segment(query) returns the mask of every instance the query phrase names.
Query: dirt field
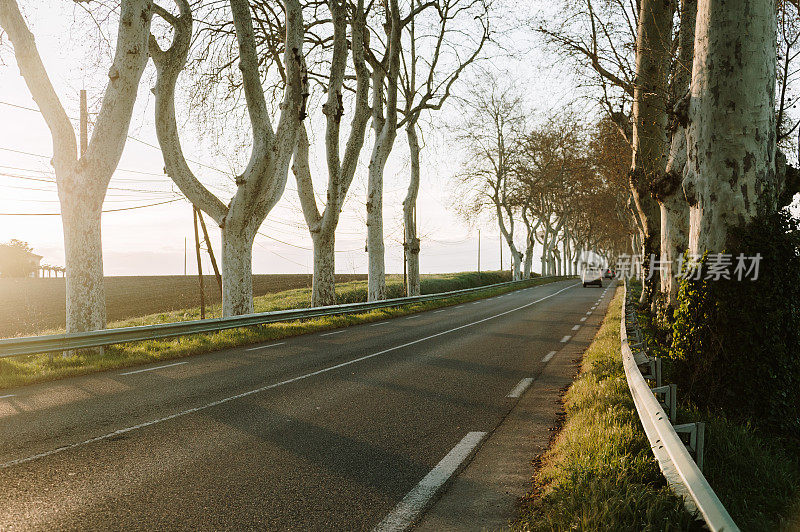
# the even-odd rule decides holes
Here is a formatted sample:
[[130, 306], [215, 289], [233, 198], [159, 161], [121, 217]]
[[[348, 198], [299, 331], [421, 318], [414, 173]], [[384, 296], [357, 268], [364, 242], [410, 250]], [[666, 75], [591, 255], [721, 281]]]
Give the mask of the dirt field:
[[[0, 279], [0, 337], [34, 334], [46, 330], [65, 327], [65, 282], [64, 278], [22, 279]], [[127, 276], [106, 278], [106, 293], [108, 320], [113, 321], [150, 314], [199, 306], [198, 278], [194, 276]], [[288, 274], [284, 275], [253, 275], [254, 293], [257, 296], [289, 289], [311, 287], [312, 276], [307, 274]], [[214, 276], [206, 276], [205, 281], [206, 302], [216, 303], [220, 302], [220, 294]], [[337, 281], [343, 282], [366, 279], [366, 275], [337, 275]]]

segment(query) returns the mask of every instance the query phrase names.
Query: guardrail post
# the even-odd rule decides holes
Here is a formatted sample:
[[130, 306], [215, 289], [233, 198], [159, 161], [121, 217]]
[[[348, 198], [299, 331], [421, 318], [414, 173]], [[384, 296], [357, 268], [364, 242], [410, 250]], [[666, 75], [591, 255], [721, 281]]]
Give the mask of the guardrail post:
[[701, 471], [703, 470], [704, 438], [705, 426], [705, 422], [695, 422], [691, 423], [672, 426], [677, 433], [689, 434], [689, 442], [686, 446], [694, 455], [696, 464]]
[[663, 399], [662, 404], [669, 408], [669, 419], [674, 422], [676, 415], [676, 404], [677, 384], [670, 384], [652, 388], [652, 392], [658, 396], [658, 394], [663, 394]]
[[648, 363], [649, 373], [645, 374], [643, 372], [643, 377], [646, 379], [655, 380], [656, 384], [656, 387], [662, 387], [662, 366], [660, 357], [650, 357]]

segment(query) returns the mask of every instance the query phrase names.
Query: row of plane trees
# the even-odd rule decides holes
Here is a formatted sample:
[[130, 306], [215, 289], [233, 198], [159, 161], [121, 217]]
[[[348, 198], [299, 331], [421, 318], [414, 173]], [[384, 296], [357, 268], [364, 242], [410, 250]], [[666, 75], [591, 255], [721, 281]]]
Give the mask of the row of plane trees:
[[[118, 14], [117, 35], [105, 90], [89, 141], [79, 148], [75, 132], [36, 47], [34, 38], [16, 0], [1, 0], [0, 26], [13, 47], [15, 61], [52, 134], [53, 163], [61, 209], [67, 274], [66, 325], [68, 333], [104, 328], [106, 321], [100, 215], [106, 191], [123, 152], [143, 72], [151, 60], [157, 73], [153, 88], [156, 131], [167, 174], [191, 203], [215, 221], [222, 233], [223, 316], [253, 313], [252, 249], [257, 231], [284, 193], [291, 169], [314, 248], [313, 305], [334, 304], [335, 230], [361, 157], [369, 157], [366, 209], [369, 300], [385, 299], [386, 289], [384, 257], [383, 198], [384, 169], [399, 132], [404, 131], [411, 159], [408, 190], [403, 206], [409, 296], [419, 293], [419, 240], [415, 224], [415, 209], [420, 187], [421, 118], [440, 110], [492, 37], [492, 6], [486, 0], [353, 0], [284, 0], [280, 2], [157, 0], [123, 0], [106, 14]], [[235, 193], [223, 199], [202, 182], [184, 155], [177, 115], [180, 102], [203, 100], [237, 98], [244, 102], [249, 123], [249, 159], [243, 171], [235, 176]], [[308, 127], [312, 119], [324, 123], [324, 153], [314, 155]], [[325, 160], [326, 190], [315, 189], [311, 159], [316, 155]], [[86, 3], [86, 10], [108, 8], [105, 4]]]

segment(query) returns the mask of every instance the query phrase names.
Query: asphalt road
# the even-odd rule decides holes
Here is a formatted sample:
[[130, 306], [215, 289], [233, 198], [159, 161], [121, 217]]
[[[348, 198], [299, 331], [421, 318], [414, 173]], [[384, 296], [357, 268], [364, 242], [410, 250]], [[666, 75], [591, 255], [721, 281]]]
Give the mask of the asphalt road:
[[586, 320], [603, 291], [564, 280], [481, 301], [384, 321], [299, 337], [257, 347], [234, 349], [151, 366], [110, 372], [0, 392], [0, 530], [79, 530], [83, 529], [148, 530], [190, 529], [195, 530], [369, 530], [379, 524], [468, 433], [493, 431], [518, 399], [508, 396], [524, 378], [535, 378], [550, 353], [561, 348]]

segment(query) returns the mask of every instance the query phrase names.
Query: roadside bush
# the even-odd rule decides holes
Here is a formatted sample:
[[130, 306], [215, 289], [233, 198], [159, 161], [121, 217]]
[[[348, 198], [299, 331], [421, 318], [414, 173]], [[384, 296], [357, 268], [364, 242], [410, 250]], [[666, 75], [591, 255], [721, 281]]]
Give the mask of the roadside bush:
[[733, 232], [731, 249], [725, 251], [736, 257], [741, 253], [748, 257], [761, 254], [760, 271], [757, 280], [683, 281], [680, 287], [669, 355], [674, 362], [672, 378], [695, 405], [702, 409], [719, 410], [736, 419], [748, 420], [792, 438], [800, 438], [800, 225], [786, 211], [761, 217]]

